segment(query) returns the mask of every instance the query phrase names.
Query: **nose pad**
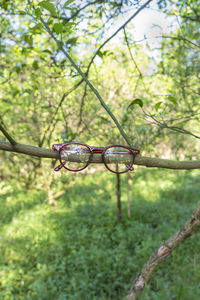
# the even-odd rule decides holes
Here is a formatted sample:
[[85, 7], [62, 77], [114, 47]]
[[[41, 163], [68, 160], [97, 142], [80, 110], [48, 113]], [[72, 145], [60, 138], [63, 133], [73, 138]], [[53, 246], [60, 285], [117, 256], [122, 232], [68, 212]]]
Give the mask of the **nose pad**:
[[56, 172], [60, 170], [61, 169], [58, 165], [55, 169], [54, 167], [54, 171], [56, 171]]
[[53, 169], [55, 170], [53, 171], [57, 171], [56, 172], [60, 170], [63, 166], [61, 163], [60, 165]]
[[[128, 169], [131, 171], [135, 170], [134, 169], [132, 166]], [[130, 165], [126, 165], [127, 169], [129, 166]]]

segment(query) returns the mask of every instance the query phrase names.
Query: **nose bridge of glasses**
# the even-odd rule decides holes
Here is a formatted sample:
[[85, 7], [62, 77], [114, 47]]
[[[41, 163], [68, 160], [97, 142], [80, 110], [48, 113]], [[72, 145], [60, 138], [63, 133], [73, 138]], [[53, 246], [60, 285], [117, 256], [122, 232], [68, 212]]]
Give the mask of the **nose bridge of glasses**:
[[132, 149], [132, 150], [135, 155], [140, 154], [140, 150], [136, 149]]
[[93, 154], [102, 154], [104, 152], [105, 148], [103, 147], [91, 147], [91, 150]]
[[55, 144], [53, 145], [52, 146], [52, 150], [57, 151], [58, 151], [62, 148], [62, 144]]

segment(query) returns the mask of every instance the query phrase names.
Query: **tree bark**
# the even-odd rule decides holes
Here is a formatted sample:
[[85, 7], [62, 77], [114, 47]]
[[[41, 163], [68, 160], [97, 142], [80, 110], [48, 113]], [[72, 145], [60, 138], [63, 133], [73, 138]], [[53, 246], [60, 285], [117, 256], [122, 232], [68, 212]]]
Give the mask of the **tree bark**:
[[[134, 161], [135, 164], [138, 165], [149, 167], [155, 167], [173, 169], [200, 169], [200, 160], [188, 161], [181, 161], [171, 160], [156, 158], [146, 157], [138, 155], [137, 155]], [[13, 152], [24, 154], [31, 156], [41, 157], [46, 158], [57, 158], [58, 160], [58, 154], [57, 152], [50, 149], [46, 149], [17, 143], [17, 145], [13, 147], [9, 142], [2, 142], [4, 141], [0, 142], [0, 150], [8, 151]], [[94, 153], [91, 163], [103, 163], [101, 155], [95, 154]], [[119, 161], [123, 163], [122, 159]], [[75, 156], [77, 157], [76, 153]]]

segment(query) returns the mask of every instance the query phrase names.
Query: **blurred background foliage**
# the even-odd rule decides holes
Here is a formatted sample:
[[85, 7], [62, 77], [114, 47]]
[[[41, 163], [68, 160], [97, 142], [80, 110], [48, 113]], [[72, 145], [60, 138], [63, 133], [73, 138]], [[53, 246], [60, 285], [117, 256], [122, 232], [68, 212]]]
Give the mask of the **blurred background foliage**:
[[[140, 147], [142, 155], [174, 159], [199, 159], [199, 116], [200, 26], [200, 8], [197, 0], [165, 1], [152, 1], [152, 9], [166, 15], [169, 22], [168, 33], [163, 33], [155, 50], [146, 35], [141, 42], [135, 40], [135, 29], [131, 23], [115, 37], [98, 50], [108, 38], [143, 2], [126, 0], [116, 1], [29, 1], [1, 1], [0, 66], [0, 121], [14, 138], [21, 143], [48, 148], [54, 143], [69, 141], [81, 141], [91, 145], [104, 146], [114, 143], [125, 143], [112, 121], [93, 94], [70, 64], [44, 29], [39, 19], [41, 15], [52, 31], [76, 63], [85, 73], [119, 121], [135, 146]], [[52, 170], [56, 162], [2, 151], [0, 156], [2, 245], [1, 299], [8, 299], [110, 299], [120, 299], [130, 286], [130, 281], [140, 269], [146, 259], [159, 244], [173, 232], [182, 221], [181, 217], [190, 214], [199, 194], [197, 172], [155, 171], [141, 169], [135, 176], [131, 187], [133, 212], [129, 220], [124, 213], [123, 223], [116, 228], [114, 216], [115, 179], [101, 166], [92, 166], [83, 174], [54, 174]], [[195, 246], [196, 236], [186, 243], [164, 263], [147, 289], [142, 299], [199, 299], [198, 242]], [[122, 178], [122, 201], [126, 196], [127, 176]], [[162, 184], [167, 186], [167, 192], [163, 192]], [[187, 276], [189, 263], [191, 276]], [[188, 280], [193, 276], [193, 284]]]

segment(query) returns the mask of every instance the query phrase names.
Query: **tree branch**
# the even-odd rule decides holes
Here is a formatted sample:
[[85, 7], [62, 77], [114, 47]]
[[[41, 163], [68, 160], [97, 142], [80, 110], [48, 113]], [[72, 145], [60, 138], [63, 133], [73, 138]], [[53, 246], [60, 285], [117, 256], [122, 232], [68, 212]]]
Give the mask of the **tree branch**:
[[149, 0], [137, 10], [125, 23], [121, 26], [106, 40], [104, 42], [97, 50], [91, 60], [88, 66], [86, 74], [88, 74], [90, 67], [98, 53], [111, 39], [115, 36], [124, 28], [125, 28], [128, 23], [135, 17], [139, 14], [139, 12], [143, 10], [152, 0]]
[[[65, 18], [65, 22], [63, 23], [64, 25], [72, 19], [76, 17], [80, 12], [86, 8], [91, 5], [93, 5], [97, 3], [100, 3], [101, 1], [102, 0], [98, 0], [88, 3], [76, 11], [71, 17], [67, 18]], [[62, 19], [64, 19], [63, 17]]]
[[2, 125], [0, 123], [0, 130], [10, 143], [12, 146], [15, 146], [17, 143], [8, 133]]
[[[200, 169], [200, 160], [190, 161], [179, 161], [147, 157], [137, 155], [134, 161], [134, 164], [149, 167], [155, 167], [171, 169]], [[58, 159], [58, 153], [55, 151], [48, 149], [41, 148], [28, 145], [20, 144], [19, 143], [13, 148], [11, 144], [7, 142], [0, 142], [0, 150], [8, 151], [13, 152], [24, 154], [31, 156]], [[94, 154], [91, 163], [103, 163], [101, 155], [97, 154]], [[75, 153], [73, 157], [72, 153], [70, 156], [70, 161], [75, 161], [79, 162], [79, 157]], [[117, 160], [118, 161], [122, 163], [127, 163], [124, 157], [122, 158], [119, 157]], [[116, 157], [115, 160], [116, 161]]]
[[195, 22], [200, 22], [200, 15], [193, 16], [185, 15], [179, 15], [177, 16], [176, 14], [172, 13], [170, 13], [169, 16], [173, 16], [180, 17], [184, 19], [188, 19]]
[[[91, 89], [94, 93], [100, 102], [103, 107], [112, 119], [127, 143], [130, 147], [133, 147], [132, 143], [120, 124], [112, 112], [106, 104], [98, 92], [91, 83], [88, 79], [87, 76], [82, 71], [76, 64], [71, 57], [66, 51], [63, 47], [61, 43], [54, 35], [47, 24], [41, 16], [40, 20], [49, 34], [54, 40], [60, 49], [68, 59], [72, 65], [81, 76], [86, 83]], [[143, 9], [153, 0], [149, 0], [137, 10], [122, 26], [101, 45], [93, 57], [91, 63], [90, 61], [91, 65], [98, 52], [106, 43], [110, 40], [123, 28]], [[28, 1], [29, 3], [30, 5], [30, 1]]]
[[167, 125], [166, 121], [162, 122], [158, 120], [154, 117], [151, 115], [149, 115], [145, 114], [155, 122], [150, 123], [153, 124], [160, 127], [160, 128], [164, 129], [164, 128], [174, 131], [185, 134], [190, 135], [198, 139], [200, 139], [200, 136], [193, 133], [183, 128], [182, 128], [175, 126], [171, 126]]
[[[76, 64], [69, 54], [66, 51], [63, 47], [60, 41], [55, 37], [53, 33], [50, 29], [48, 25], [41, 16], [40, 18], [40, 22], [41, 21], [46, 30], [56, 43], [58, 47], [64, 54], [67, 57], [71, 64], [75, 69], [81, 76], [83, 79], [91, 89], [98, 99], [103, 107], [109, 115], [119, 130], [121, 134], [124, 138], [127, 143], [130, 147], [134, 147], [133, 146], [129, 138], [116, 118], [112, 112], [106, 104], [102, 98], [99, 93], [85, 75], [82, 71]], [[150, 2], [153, 0], [149, 0], [146, 5]]]
[[148, 94], [148, 92], [145, 85], [143, 75], [134, 58], [131, 51], [130, 45], [128, 40], [128, 36], [127, 36], [125, 28], [123, 28], [124, 35], [126, 44], [130, 55], [131, 59], [133, 62], [139, 74], [139, 77], [138, 82], [140, 78], [142, 81], [145, 92]]
[[[125, 23], [121, 26], [106, 40], [101, 45], [97, 50], [93, 56], [89, 64], [88, 65], [87, 70], [85, 74], [86, 77], [88, 77], [89, 72], [92, 64], [93, 64], [95, 58], [98, 54], [101, 49], [115, 36], [123, 29], [124, 29], [129, 22], [142, 10], [153, 0], [149, 0], [136, 11]], [[81, 106], [81, 111], [82, 109], [84, 104], [84, 100], [85, 96], [83, 96]], [[123, 137], [125, 138], [121, 131], [119, 130]], [[140, 71], [140, 75], [139, 79], [143, 77], [141, 77], [141, 73]], [[132, 148], [132, 144], [127, 143], [131, 146]], [[117, 125], [118, 129], [120, 128]], [[125, 140], [127, 141], [126, 138]], [[86, 84], [87, 86], [87, 83]]]
[[196, 44], [193, 42], [183, 37], [168, 36], [163, 35], [161, 36], [157, 36], [154, 38], [159, 38], [163, 37], [161, 38], [172, 39], [181, 40], [191, 44], [196, 47], [200, 48], [200, 45]]
[[200, 224], [200, 202], [194, 211], [191, 217], [175, 234], [162, 244], [150, 258], [144, 266], [141, 272], [136, 280], [133, 285], [127, 298], [129, 300], [135, 300], [139, 299], [139, 298], [151, 276], [153, 272], [156, 268], [172, 251], [189, 237], [199, 228]]
[[87, 94], [87, 84], [85, 84], [84, 91], [81, 101], [80, 110], [79, 115], [79, 119], [78, 128], [80, 126], [82, 121], [83, 109], [85, 98]]

